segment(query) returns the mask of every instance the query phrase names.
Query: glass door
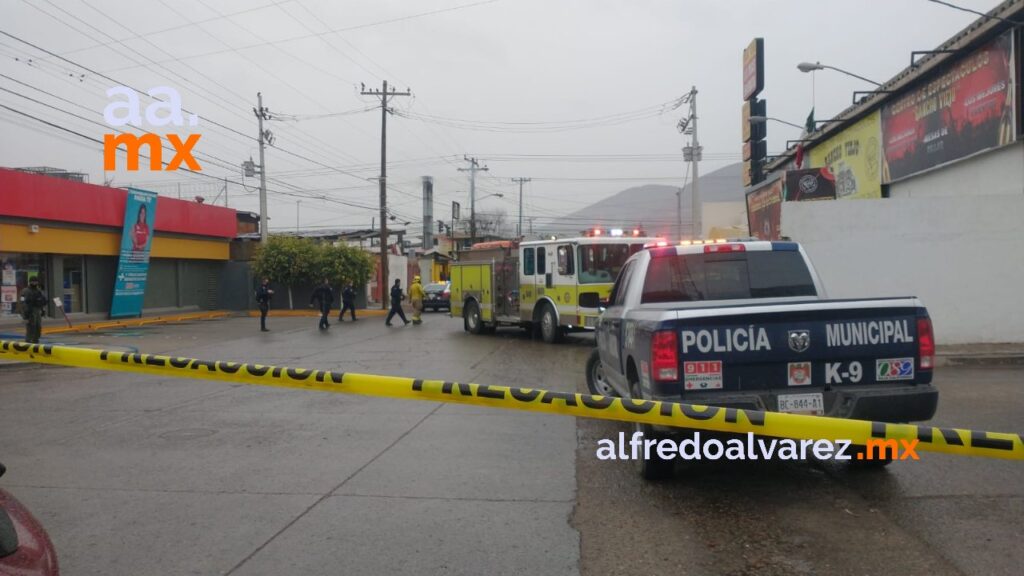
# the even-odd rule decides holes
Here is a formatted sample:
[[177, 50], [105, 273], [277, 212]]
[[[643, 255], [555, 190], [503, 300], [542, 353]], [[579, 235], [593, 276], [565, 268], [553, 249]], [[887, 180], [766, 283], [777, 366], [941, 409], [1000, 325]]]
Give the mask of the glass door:
[[83, 259], [77, 256], [71, 256], [63, 258], [62, 269], [63, 269], [62, 290], [62, 297], [65, 313], [84, 312], [83, 298], [84, 292]]

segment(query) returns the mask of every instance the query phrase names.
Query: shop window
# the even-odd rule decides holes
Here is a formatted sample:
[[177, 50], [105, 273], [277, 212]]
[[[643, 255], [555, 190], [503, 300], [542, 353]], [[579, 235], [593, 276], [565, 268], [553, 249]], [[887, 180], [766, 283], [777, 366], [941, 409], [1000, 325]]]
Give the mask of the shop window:
[[46, 277], [45, 260], [42, 254], [26, 254], [0, 253], [0, 268], [2, 268], [2, 277], [0, 277], [0, 315], [18, 314], [17, 302], [21, 291], [26, 288], [30, 279], [38, 276], [41, 287], [46, 288]]

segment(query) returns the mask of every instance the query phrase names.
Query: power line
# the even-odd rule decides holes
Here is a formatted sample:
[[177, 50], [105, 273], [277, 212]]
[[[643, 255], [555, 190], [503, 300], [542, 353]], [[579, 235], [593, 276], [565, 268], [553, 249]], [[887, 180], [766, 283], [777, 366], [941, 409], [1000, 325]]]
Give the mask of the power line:
[[[141, 95], [149, 96], [148, 93], [130, 85], [117, 80], [86, 66], [68, 59], [56, 53], [0, 29], [0, 33], [8, 37], [74, 66], [87, 71], [92, 74], [103, 78], [117, 85], [125, 86]], [[241, 136], [247, 140], [254, 140], [251, 136], [247, 135], [242, 132], [216, 122], [209, 118], [201, 115], [196, 114], [200, 119], [213, 125], [217, 126]], [[188, 114], [194, 113], [182, 106], [182, 112]], [[164, 101], [158, 98], [153, 99], [163, 102]]]
[[973, 14], [989, 20], [994, 20], [1009, 24], [1016, 26], [1022, 24], [1022, 22], [1004, 18], [997, 16], [988, 14], [941, 0], [925, 0], [927, 1], [954, 9], [960, 11]]
[[[96, 138], [25, 112], [0, 103], [0, 107], [19, 115], [64, 132], [103, 146], [103, 141]], [[289, 196], [303, 198], [309, 198], [347, 206], [371, 210], [376, 208], [324, 196], [318, 196], [278, 190], [272, 190], [268, 188], [268, 192]], [[225, 181], [241, 186], [245, 186], [242, 182], [208, 174], [186, 168], [178, 168], [178, 170], [221, 182]], [[150, 157], [140, 153], [138, 157], [149, 160]], [[167, 161], [161, 164], [168, 165]]]
[[281, 0], [259, 6], [248, 8], [234, 12], [220, 15], [193, 22], [185, 22], [187, 23], [161, 29], [143, 34], [136, 34], [120, 39], [116, 39], [110, 42], [102, 42], [64, 52], [65, 56], [94, 49], [108, 47], [128, 41], [142, 38], [144, 36], [151, 37], [178, 30], [240, 15], [258, 11], [287, 4], [295, 0]]
[[[123, 85], [136, 92], [162, 102], [160, 98], [154, 98], [147, 93], [135, 87], [98, 72], [86, 66], [66, 58], [54, 52], [0, 29], [0, 33], [15, 40], [81, 69], [112, 82], [116, 85]], [[301, 154], [279, 147], [275, 147], [278, 151], [320, 166], [361, 180], [366, 180], [361, 176], [324, 164]], [[209, 123], [239, 135], [248, 140], [253, 140], [253, 138], [239, 131], [214, 121], [207, 117], [196, 114], [196, 116]], [[194, 113], [182, 106], [182, 112], [189, 114]], [[412, 195], [402, 190], [395, 189], [398, 193]], [[144, 58], [146, 56], [139, 53]], [[95, 28], [86, 23], [90, 27]], [[43, 11], [44, 14], [49, 14]]]
[[[301, 35], [278, 40], [271, 40], [247, 45], [227, 50], [220, 50], [191, 55], [159, 62], [161, 64], [214, 56], [235, 50], [245, 50], [265, 46], [278, 46], [283, 44], [305, 39], [372, 27], [423, 17], [497, 2], [499, 0], [482, 0], [477, 2], [424, 12], [411, 15], [329, 30], [324, 32]], [[110, 72], [121, 71], [135, 68], [139, 66], [128, 66], [109, 70]]]

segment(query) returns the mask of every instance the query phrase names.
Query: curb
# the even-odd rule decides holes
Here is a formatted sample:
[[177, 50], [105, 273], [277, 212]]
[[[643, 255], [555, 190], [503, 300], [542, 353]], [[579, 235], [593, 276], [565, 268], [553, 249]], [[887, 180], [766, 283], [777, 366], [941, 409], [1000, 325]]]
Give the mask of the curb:
[[971, 366], [1005, 366], [1024, 365], [1024, 354], [1019, 354], [1008, 353], [1004, 354], [985, 354], [936, 356], [936, 367]]
[[230, 316], [230, 312], [222, 311], [212, 311], [208, 312], [189, 313], [166, 316], [158, 316], [146, 318], [107, 321], [82, 324], [68, 328], [64, 327], [44, 328], [41, 333], [45, 335], [54, 334], [60, 334], [110, 329], [136, 327], [145, 325], [187, 321], [216, 319]]
[[[267, 316], [271, 318], [280, 317], [301, 317], [318, 318], [322, 315], [316, 309], [298, 309], [294, 310], [270, 310]], [[357, 317], [385, 317], [388, 311], [375, 309], [358, 309], [356, 312]], [[253, 318], [257, 318], [261, 315], [258, 310], [251, 310], [247, 312], [249, 317]], [[335, 310], [332, 310], [328, 318], [338, 318], [334, 314]]]

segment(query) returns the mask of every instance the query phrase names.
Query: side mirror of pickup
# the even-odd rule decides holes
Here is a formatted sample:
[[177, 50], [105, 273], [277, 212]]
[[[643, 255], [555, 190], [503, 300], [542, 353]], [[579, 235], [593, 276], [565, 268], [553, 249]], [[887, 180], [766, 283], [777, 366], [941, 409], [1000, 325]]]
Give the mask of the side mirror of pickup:
[[597, 292], [584, 292], [579, 294], [579, 306], [587, 308], [603, 308], [608, 306], [608, 300], [602, 300]]

